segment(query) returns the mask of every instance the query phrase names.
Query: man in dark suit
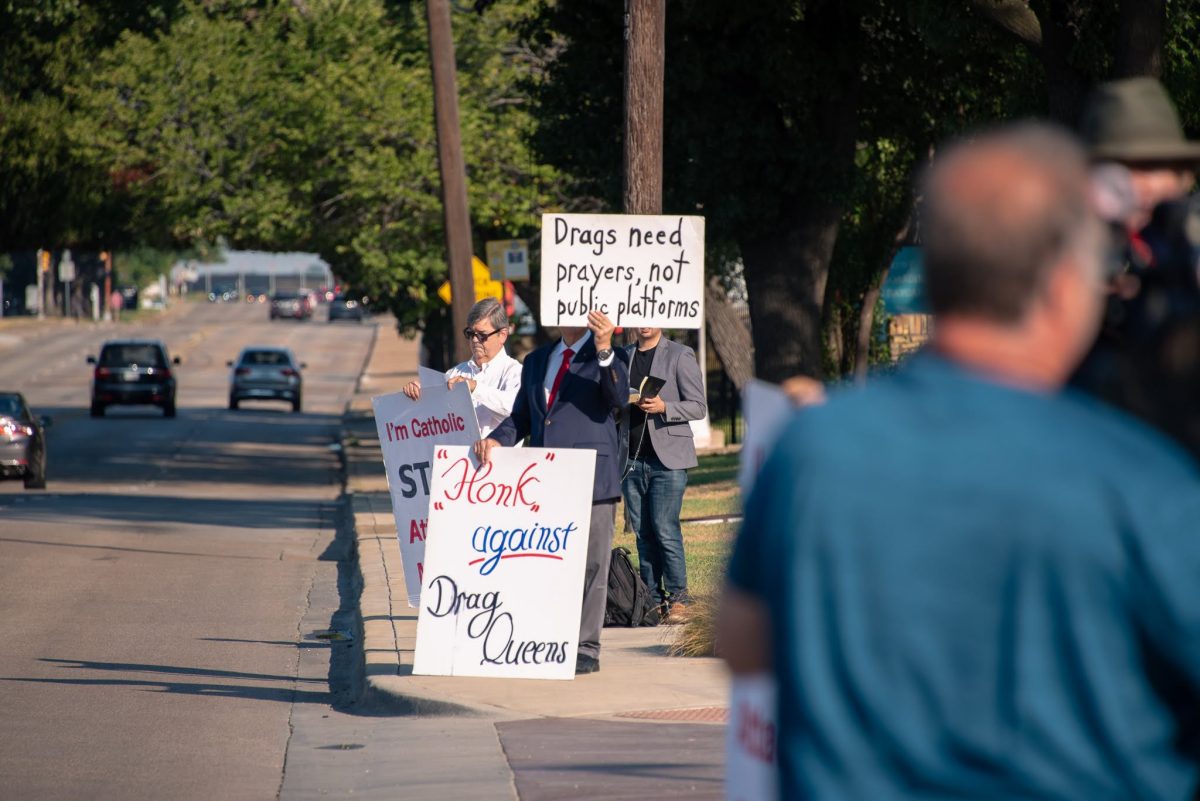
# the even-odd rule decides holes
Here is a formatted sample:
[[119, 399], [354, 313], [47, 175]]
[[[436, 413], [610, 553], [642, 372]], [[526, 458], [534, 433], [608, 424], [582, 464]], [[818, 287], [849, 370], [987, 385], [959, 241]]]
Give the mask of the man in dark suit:
[[599, 670], [600, 635], [603, 624], [616, 504], [621, 495], [620, 477], [620, 437], [614, 413], [627, 403], [629, 382], [628, 357], [624, 350], [614, 352], [611, 343], [614, 325], [604, 313], [591, 311], [586, 328], [563, 327], [561, 340], [531, 352], [523, 363], [520, 388], [510, 416], [496, 427], [488, 437], [477, 442], [474, 451], [481, 461], [487, 462], [494, 447], [515, 445], [527, 436], [531, 447], [587, 448], [596, 450], [596, 457], [576, 673], [591, 673]]
[[664, 380], [661, 390], [629, 406], [629, 463], [623, 479], [626, 516], [636, 536], [641, 575], [670, 623], [685, 623], [690, 602], [680, 519], [682, 501], [687, 483], [687, 469], [698, 465], [690, 422], [704, 417], [707, 411], [701, 371], [693, 349], [662, 336], [662, 328], [636, 328], [637, 343], [628, 347], [632, 387], [638, 389], [646, 377]]

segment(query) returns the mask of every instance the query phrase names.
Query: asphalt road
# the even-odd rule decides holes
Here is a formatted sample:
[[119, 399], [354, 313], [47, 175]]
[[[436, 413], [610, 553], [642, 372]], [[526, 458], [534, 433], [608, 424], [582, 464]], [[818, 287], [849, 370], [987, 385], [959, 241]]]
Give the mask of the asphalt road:
[[[264, 305], [188, 304], [163, 320], [129, 324], [73, 324], [0, 327], [0, 389], [22, 390], [37, 412], [51, 416], [47, 491], [25, 491], [19, 481], [0, 482], [0, 798], [275, 799], [283, 787], [296, 710], [328, 708], [330, 644], [312, 636], [337, 613], [339, 459], [333, 449], [338, 421], [370, 346], [376, 324], [325, 324], [323, 309], [314, 322], [269, 322]], [[101, 420], [87, 417], [89, 368], [85, 361], [106, 338], [145, 335], [160, 338], [180, 357], [177, 419], [165, 419], [151, 407], [112, 408]], [[228, 361], [246, 344], [286, 345], [307, 363], [303, 411], [294, 415], [284, 403], [244, 404], [242, 411], [227, 411]], [[305, 737], [319, 749], [319, 731]]]

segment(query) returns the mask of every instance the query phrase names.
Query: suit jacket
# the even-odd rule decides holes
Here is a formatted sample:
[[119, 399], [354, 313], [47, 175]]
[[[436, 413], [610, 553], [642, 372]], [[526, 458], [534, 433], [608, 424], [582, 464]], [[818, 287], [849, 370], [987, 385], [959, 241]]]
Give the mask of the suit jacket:
[[622, 349], [615, 349], [613, 361], [604, 369], [600, 366], [594, 341], [590, 336], [572, 360], [568, 373], [564, 375], [554, 407], [547, 411], [544, 383], [548, 367], [548, 359], [558, 342], [539, 348], [528, 354], [523, 364], [520, 389], [509, 417], [498, 425], [489, 436], [504, 446], [511, 446], [528, 436], [531, 447], [588, 448], [597, 452], [593, 489], [593, 502], [611, 500], [621, 497], [620, 433], [615, 415], [627, 401], [629, 377], [627, 353]]
[[[664, 379], [666, 383], [659, 394], [666, 406], [664, 413], [647, 416], [647, 434], [660, 461], [669, 469], [686, 469], [697, 465], [693, 434], [688, 421], [703, 418], [707, 412], [704, 387], [697, 358], [692, 348], [662, 337], [655, 351], [650, 370], [651, 375]], [[625, 349], [631, 364], [636, 346], [631, 344]]]

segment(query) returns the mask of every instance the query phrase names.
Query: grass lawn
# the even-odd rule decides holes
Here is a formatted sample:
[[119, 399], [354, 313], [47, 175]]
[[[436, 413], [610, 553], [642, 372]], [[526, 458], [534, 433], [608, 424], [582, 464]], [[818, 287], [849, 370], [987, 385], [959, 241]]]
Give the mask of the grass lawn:
[[[681, 517], [684, 521], [695, 518], [741, 514], [741, 500], [737, 484], [738, 454], [722, 454], [700, 457], [699, 466], [689, 471], [689, 483], [685, 493]], [[715, 595], [721, 586], [726, 562], [739, 525], [735, 522], [703, 524], [685, 522], [682, 527], [690, 593], [698, 597]], [[624, 530], [624, 510], [622, 505], [618, 512], [617, 528], [613, 543], [630, 549], [636, 565], [637, 553], [633, 532]]]

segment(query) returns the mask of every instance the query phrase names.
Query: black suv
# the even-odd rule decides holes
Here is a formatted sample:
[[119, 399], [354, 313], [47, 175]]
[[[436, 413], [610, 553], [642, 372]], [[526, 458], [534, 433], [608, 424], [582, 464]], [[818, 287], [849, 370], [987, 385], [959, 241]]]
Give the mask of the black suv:
[[161, 406], [165, 417], [174, 417], [176, 413], [176, 381], [170, 366], [180, 364], [179, 358], [169, 360], [165, 344], [156, 340], [123, 340], [106, 342], [103, 346], [99, 358], [89, 356], [87, 362], [95, 365], [92, 385], [90, 415], [94, 417], [102, 416], [107, 406], [149, 404]]

